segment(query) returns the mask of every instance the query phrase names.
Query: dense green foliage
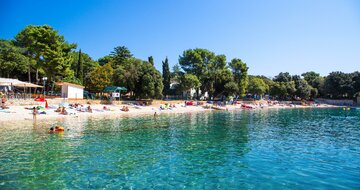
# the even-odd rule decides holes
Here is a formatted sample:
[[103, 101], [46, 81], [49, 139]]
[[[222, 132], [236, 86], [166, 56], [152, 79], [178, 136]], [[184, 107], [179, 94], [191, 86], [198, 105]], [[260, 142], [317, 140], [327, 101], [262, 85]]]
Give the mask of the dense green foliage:
[[83, 83], [84, 76], [83, 75], [83, 67], [82, 54], [80, 49], [79, 54], [77, 62], [78, 62], [77, 64], [76, 73], [76, 77], [81, 81], [79, 82]]
[[126, 60], [132, 57], [132, 55], [130, 51], [129, 51], [127, 47], [123, 46], [119, 46], [114, 48], [114, 52], [113, 50], [110, 55], [111, 59], [109, 59], [106, 61], [110, 62], [108, 61], [112, 60], [113, 65], [112, 63], [113, 68], [118, 68], [116, 67], [121, 66], [125, 64]]
[[199, 99], [207, 94], [209, 99], [218, 99], [224, 96], [249, 97], [261, 97], [266, 94], [274, 98], [283, 100], [304, 99], [310, 99], [319, 97], [334, 98], [351, 98], [360, 95], [360, 72], [351, 73], [333, 72], [324, 77], [312, 71], [297, 75], [291, 75], [287, 72], [281, 72], [272, 79], [264, 76], [248, 76], [248, 66], [241, 59], [235, 58], [228, 62], [225, 55], [218, 55], [206, 49], [199, 48], [185, 50], [179, 57], [178, 63], [173, 66], [172, 72], [170, 72], [168, 59], [162, 60], [162, 74], [155, 67], [154, 57], [149, 56], [147, 61], [136, 58], [126, 46], [117, 46], [109, 54], [97, 60], [93, 60], [90, 56], [80, 50], [76, 51], [77, 44], [66, 42], [64, 37], [49, 25], [37, 26], [29, 25], [17, 34], [13, 40], [0, 40], [0, 77], [16, 78], [35, 83], [41, 83], [41, 77], [48, 77], [48, 87], [56, 82], [63, 81], [84, 85], [90, 92], [102, 93], [105, 87], [112, 85], [125, 87], [129, 90], [121, 93], [127, 94], [129, 98], [137, 99], [144, 98], [160, 98], [170, 95], [184, 96], [192, 89], [196, 90], [195, 98]]
[[[199, 98], [200, 89], [203, 96], [205, 92], [208, 92], [210, 98], [213, 98], [219, 96], [224, 93], [232, 93], [237, 94], [241, 96], [245, 95], [245, 93], [247, 86], [247, 69], [246, 64], [242, 63], [240, 59], [235, 59], [230, 63], [226, 63], [226, 55], [217, 55], [209, 50], [197, 48], [198, 49], [190, 49], [183, 52], [179, 59], [179, 63], [182, 69], [188, 74], [192, 74], [198, 78], [201, 85], [197, 89], [197, 97]], [[233, 89], [234, 85], [228, 82], [234, 82], [238, 85]], [[224, 88], [227, 83], [227, 89]], [[231, 67], [232, 71], [233, 72], [228, 68]], [[232, 91], [235, 89], [235, 92]]]
[[34, 69], [36, 70], [36, 74], [35, 81], [39, 81], [39, 71], [41, 76], [46, 76], [50, 82], [55, 81], [57, 77], [68, 77], [74, 75], [74, 71], [70, 69], [71, 64], [72, 60], [70, 55], [69, 55], [72, 49], [76, 48], [76, 44], [70, 44], [65, 41], [64, 37], [58, 34], [58, 32], [51, 27], [46, 25], [42, 26], [35, 26], [29, 25], [23, 30], [15, 36], [15, 44], [19, 47], [26, 49], [25, 55], [35, 63], [34, 65], [29, 65], [29, 79], [31, 82], [31, 70]]
[[200, 80], [195, 75], [191, 74], [185, 74], [180, 77], [180, 88], [182, 91], [186, 91], [192, 88], [196, 89], [200, 87], [201, 85]]
[[249, 79], [248, 92], [252, 94], [261, 96], [267, 91], [269, 87], [266, 84], [262, 78], [253, 76], [249, 76]]
[[26, 73], [30, 63], [30, 61], [27, 56], [23, 55], [24, 51], [24, 49], [22, 49], [16, 46], [11, 42], [10, 41], [0, 40], [0, 77], [20, 77], [19, 75]]
[[233, 59], [232, 59], [230, 63], [230, 66], [232, 70], [234, 78], [234, 80], [238, 85], [239, 90], [238, 93], [240, 96], [244, 96], [246, 93], [246, 92], [248, 85], [248, 73], [247, 75], [248, 68], [246, 64], [241, 61], [243, 60], [239, 59], [235, 59], [237, 58]]
[[98, 67], [92, 71], [87, 75], [86, 82], [87, 86], [91, 92], [99, 92], [103, 91], [105, 87], [113, 85], [112, 84], [112, 76], [114, 71], [110, 64], [111, 63], [106, 64], [106, 65]]

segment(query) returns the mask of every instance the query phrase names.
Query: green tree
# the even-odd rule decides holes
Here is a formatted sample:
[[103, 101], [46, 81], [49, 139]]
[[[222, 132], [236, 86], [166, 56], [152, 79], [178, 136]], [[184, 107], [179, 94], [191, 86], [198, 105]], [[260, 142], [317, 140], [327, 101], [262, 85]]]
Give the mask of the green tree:
[[154, 98], [161, 99], [162, 99], [163, 95], [162, 93], [163, 91], [164, 86], [162, 82], [162, 78], [161, 73], [157, 70], [156, 70], [154, 66], [153, 74], [153, 78], [155, 85], [155, 87]]
[[152, 56], [149, 56], [148, 58], [148, 62], [153, 65], [154, 65], [154, 60]]
[[127, 47], [123, 46], [116, 46], [112, 52], [111, 52], [110, 56], [112, 57], [113, 61], [113, 68], [117, 68], [115, 67], [125, 64], [125, 61], [133, 56]]
[[283, 73], [284, 72], [280, 72], [279, 75], [278, 75], [274, 77], [274, 81], [279, 82], [288, 82], [292, 81], [292, 79], [291, 75], [287, 72]]
[[360, 72], [356, 71], [357, 72], [352, 73], [353, 89], [353, 94], [355, 95], [359, 95], [360, 97]]
[[88, 89], [92, 92], [103, 92], [104, 88], [112, 85], [113, 69], [111, 65], [111, 63], [106, 64], [106, 65], [98, 67], [89, 73], [86, 77], [86, 85]]
[[332, 72], [326, 77], [324, 85], [325, 91], [331, 98], [347, 98], [352, 97], [353, 90], [353, 86], [352, 75], [341, 72]]
[[200, 87], [202, 92], [208, 91], [209, 86], [208, 81], [209, 76], [204, 73], [208, 73], [208, 67], [215, 57], [214, 53], [208, 50], [199, 48], [195, 48], [197, 49], [189, 49], [183, 52], [183, 53], [179, 58], [179, 63], [182, 69], [188, 74], [192, 74], [196, 76], [199, 80], [201, 84], [205, 84], [200, 86], [196, 89], [197, 97], [198, 99], [200, 96]]
[[161, 73], [149, 62], [134, 58], [130, 58], [125, 60], [123, 64], [117, 67], [114, 71], [113, 80], [115, 85], [122, 86], [126, 87], [131, 94], [132, 98], [161, 98], [162, 96], [163, 86]]
[[70, 53], [70, 55], [72, 58], [71, 69], [77, 72], [78, 71], [79, 63], [79, 58], [81, 58], [82, 69], [83, 75], [82, 80], [77, 76], [75, 77], [79, 79], [79, 81], [83, 81], [80, 83], [84, 84], [84, 79], [88, 73], [89, 73], [95, 69], [100, 66], [98, 62], [93, 60], [89, 55], [83, 52], [78, 52], [74, 51]]
[[201, 89], [208, 92], [210, 98], [222, 93], [225, 91], [224, 85], [231, 81], [232, 81], [232, 74], [230, 70], [228, 69], [225, 55], [217, 55], [208, 63], [207, 67], [206, 72], [203, 73], [203, 77], [202, 84], [203, 88]]
[[309, 99], [309, 98], [313, 92], [313, 96], [315, 93], [316, 92], [311, 90], [314, 89], [308, 84], [306, 80], [302, 79], [303, 80], [300, 80], [296, 90], [296, 95], [301, 98], [304, 99]]
[[245, 62], [244, 64], [241, 59], [233, 58], [229, 64], [233, 74], [234, 80], [238, 85], [239, 90], [238, 93], [241, 97], [245, 96], [246, 90], [248, 86], [248, 73], [247, 75], [248, 68]]
[[197, 76], [196, 76], [192, 74], [185, 74], [181, 76], [181, 78], [180, 87], [181, 91], [186, 91], [192, 89], [190, 88], [194, 88], [195, 89], [200, 87], [201, 85], [200, 81]]
[[[172, 69], [170, 81], [170, 84], [172, 84], [172, 86], [173, 87], [169, 88], [169, 94], [174, 95], [182, 95], [182, 89], [180, 88], [181, 78], [184, 74], [181, 70], [181, 68], [179, 64], [177, 62], [173, 67]], [[165, 89], [165, 85], [164, 83], [164, 87]]]
[[262, 78], [251, 76], [249, 76], [248, 92], [254, 95], [259, 95], [261, 97], [267, 91], [268, 87], [267, 85]]
[[[315, 88], [317, 92], [316, 95], [319, 96], [317, 95], [324, 96], [326, 94], [325, 91], [325, 86], [324, 88], [325, 81], [325, 77], [320, 76], [316, 78], [311, 82], [310, 86], [311, 85], [314, 89]], [[311, 96], [314, 97], [316, 96]]]
[[294, 94], [296, 92], [295, 83], [294, 81], [289, 81], [291, 82], [274, 82], [270, 88], [270, 94], [284, 100], [286, 99], [290, 99], [293, 93]]
[[99, 58], [98, 61], [99, 65], [102, 66], [110, 62], [113, 62], [113, 57], [109, 56], [111, 55], [106, 55], [106, 56]]
[[304, 80], [306, 80], [308, 84], [309, 84], [314, 87], [313, 84], [316, 79], [320, 77], [320, 74], [313, 71], [309, 71], [311, 72], [306, 72], [301, 75], [302, 76], [304, 77]]
[[267, 77], [263, 76], [259, 76], [262, 80], [263, 78], [263, 80], [268, 87], [266, 93], [269, 94], [270, 94], [270, 89], [271, 87], [275, 82], [271, 79]]
[[224, 92], [227, 93], [225, 94], [229, 96], [232, 95], [237, 95], [235, 94], [239, 91], [238, 84], [232, 81], [227, 83], [224, 86]]
[[275, 82], [271, 85], [270, 90], [270, 94], [275, 97], [277, 97], [281, 99], [284, 99], [287, 93], [287, 89], [284, 82]]
[[319, 93], [317, 88], [313, 88], [312, 86], [311, 91], [311, 96], [310, 94], [311, 98], [319, 97], [318, 96]]
[[163, 91], [163, 95], [165, 96], [169, 94], [170, 90], [170, 85], [171, 75], [169, 67], [168, 58], [166, 57], [165, 61], [162, 62], [162, 70], [163, 84], [164, 86]]
[[79, 79], [73, 75], [71, 76], [66, 77], [60, 80], [63, 82], [65, 82], [81, 85], [83, 85], [83, 82]]
[[173, 66], [172, 70], [173, 70], [171, 73], [171, 79], [177, 81], [178, 83], [178, 79], [181, 74], [181, 69], [179, 64], [177, 63]]
[[135, 92], [137, 88], [140, 88], [138, 84], [143, 74], [142, 67], [142, 60], [134, 58], [130, 58], [125, 61], [125, 62], [123, 66], [116, 68], [116, 72], [115, 70], [116, 75], [115, 77], [119, 80], [115, 80], [117, 85], [121, 86], [125, 86], [132, 95], [132, 97], [135, 97]]
[[83, 63], [81, 57], [82, 53], [81, 52], [81, 48], [78, 55], [78, 60], [76, 72], [76, 76], [80, 81], [82, 85], [83, 81], [83, 77], [84, 79], [83, 72]]
[[[58, 34], [58, 32], [51, 27], [47, 25], [39, 26], [35, 26], [29, 25], [19, 33], [16, 35], [15, 40], [16, 45], [22, 48], [26, 48], [27, 51], [25, 52], [28, 57], [32, 59], [36, 62], [35, 69], [37, 70], [36, 75], [37, 82], [39, 80], [38, 75], [39, 71], [43, 73], [47, 77], [50, 82], [56, 79], [56, 77], [67, 77], [73, 75], [74, 73], [70, 68], [72, 60], [69, 54], [72, 49], [76, 48], [76, 44], [70, 44], [65, 41], [63, 36]], [[31, 80], [30, 72], [31, 68], [29, 66], [29, 80]]]
[[162, 78], [161, 74], [151, 63], [147, 62], [143, 62], [141, 66], [141, 72], [142, 74], [139, 81], [138, 86], [135, 91], [136, 92], [136, 96], [140, 98], [162, 98], [162, 94], [163, 88]]
[[286, 92], [285, 97], [286, 95], [288, 99], [290, 99], [292, 95], [293, 96], [295, 94], [296, 90], [296, 85], [294, 81], [289, 81], [291, 82], [286, 82], [282, 83], [284, 84], [286, 88]]
[[27, 70], [29, 63], [29, 59], [21, 53], [25, 52], [24, 51], [24, 50], [13, 45], [12, 42], [5, 40], [0, 40], [0, 77], [8, 77], [6, 78], [14, 77], [18, 77], [22, 74], [27, 72]]
[[141, 89], [140, 93], [141, 97], [146, 98], [152, 98], [155, 94], [155, 85], [154, 81], [152, 77], [149, 73], [147, 73], [143, 75], [141, 79]]

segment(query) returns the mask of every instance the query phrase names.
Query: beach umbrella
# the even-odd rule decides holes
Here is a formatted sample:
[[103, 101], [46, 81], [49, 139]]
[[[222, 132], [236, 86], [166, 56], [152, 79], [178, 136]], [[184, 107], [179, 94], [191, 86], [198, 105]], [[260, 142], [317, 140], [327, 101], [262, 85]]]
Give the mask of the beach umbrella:
[[69, 104], [65, 102], [63, 102], [58, 105], [61, 107], [65, 107], [69, 106]]

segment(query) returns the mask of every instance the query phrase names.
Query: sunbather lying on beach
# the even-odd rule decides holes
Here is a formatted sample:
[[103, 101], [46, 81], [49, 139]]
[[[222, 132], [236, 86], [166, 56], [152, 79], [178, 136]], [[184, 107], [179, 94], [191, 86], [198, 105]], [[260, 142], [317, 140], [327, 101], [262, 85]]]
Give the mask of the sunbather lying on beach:
[[123, 111], [128, 112], [129, 110], [130, 109], [126, 106], [122, 106], [124, 107], [120, 110]]
[[55, 112], [61, 112], [62, 108], [60, 107], [59, 107], [55, 110], [53, 111]]
[[62, 109], [60, 113], [60, 114], [64, 115], [68, 115], [68, 113], [65, 108], [66, 107], [62, 107]]

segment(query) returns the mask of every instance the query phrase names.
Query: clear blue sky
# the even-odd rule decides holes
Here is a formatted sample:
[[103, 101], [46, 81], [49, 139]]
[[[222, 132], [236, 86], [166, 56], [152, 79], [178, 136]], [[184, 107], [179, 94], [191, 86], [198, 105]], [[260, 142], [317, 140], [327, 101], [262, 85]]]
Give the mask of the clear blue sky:
[[226, 54], [228, 62], [235, 57], [240, 58], [249, 65], [249, 74], [274, 76], [281, 72], [287, 71], [291, 74], [300, 74], [306, 71], [316, 71], [325, 76], [332, 71], [352, 72], [360, 69], [360, 0], [251, 0], [247, 1], [231, 0], [216, 1], [212, 0], [142, 0], [97, 0], [75, 1], [55, 0], [51, 1], [37, 0], [30, 1], [10, 0], [0, 0], [0, 38], [11, 39], [28, 24], [39, 25], [47, 24], [53, 26], [68, 42], [77, 43], [78, 47], [95, 59], [107, 55], [117, 46], [127, 46], [136, 57], [146, 60], [149, 55], [154, 57], [157, 69], [161, 70], [161, 62], [167, 55], [171, 66], [178, 62], [178, 57], [185, 50], [191, 48], [206, 48], [218, 54]]

